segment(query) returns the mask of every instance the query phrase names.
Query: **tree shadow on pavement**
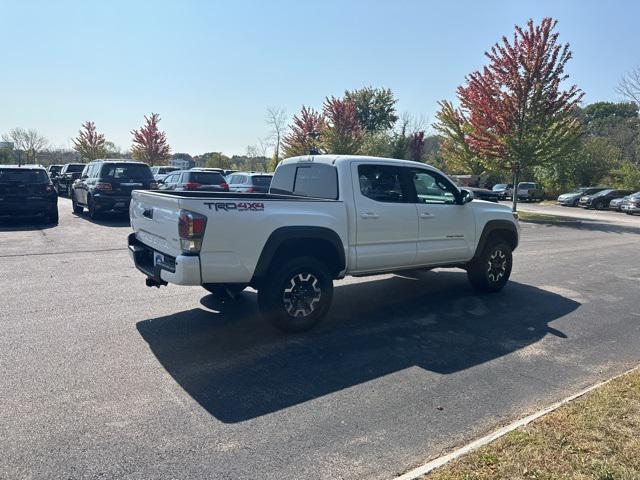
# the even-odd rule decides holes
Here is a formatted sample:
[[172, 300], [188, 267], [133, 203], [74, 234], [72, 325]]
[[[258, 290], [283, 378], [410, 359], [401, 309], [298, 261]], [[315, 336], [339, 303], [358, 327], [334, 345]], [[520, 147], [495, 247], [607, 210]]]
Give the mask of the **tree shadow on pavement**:
[[457, 372], [502, 356], [536, 342], [549, 333], [565, 339], [564, 334], [550, 327], [549, 323], [575, 310], [580, 304], [566, 297], [512, 281], [498, 294], [480, 296], [469, 287], [465, 273], [449, 272], [426, 272], [416, 278], [395, 276], [336, 286], [333, 306], [326, 320], [317, 329], [301, 335], [287, 336], [278, 332], [260, 318], [253, 293], [245, 292], [240, 301], [222, 305], [209, 295], [201, 301], [210, 310], [196, 309], [137, 323], [137, 328], [159, 361], [178, 383], [204, 408], [219, 420], [228, 423], [240, 422], [267, 414], [414, 366], [442, 374]]

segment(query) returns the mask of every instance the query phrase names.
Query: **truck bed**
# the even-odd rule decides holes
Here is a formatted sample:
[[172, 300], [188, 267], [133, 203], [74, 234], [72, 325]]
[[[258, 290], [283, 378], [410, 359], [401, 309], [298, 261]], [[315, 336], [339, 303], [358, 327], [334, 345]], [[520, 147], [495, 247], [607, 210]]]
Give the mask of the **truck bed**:
[[[256, 193], [141, 191], [133, 191], [130, 209], [130, 219], [137, 241], [151, 250], [183, 264], [196, 262], [193, 268], [202, 273], [196, 279], [193, 275], [187, 280], [174, 278], [170, 272], [162, 272], [163, 279], [175, 283], [190, 285], [208, 283], [247, 283], [251, 280], [263, 249], [270, 236], [280, 229], [291, 227], [323, 227], [338, 234], [344, 245], [348, 245], [347, 210], [342, 200], [330, 200], [288, 195]], [[207, 222], [201, 250], [195, 259], [184, 258], [178, 234], [179, 215], [182, 209], [206, 216]]]

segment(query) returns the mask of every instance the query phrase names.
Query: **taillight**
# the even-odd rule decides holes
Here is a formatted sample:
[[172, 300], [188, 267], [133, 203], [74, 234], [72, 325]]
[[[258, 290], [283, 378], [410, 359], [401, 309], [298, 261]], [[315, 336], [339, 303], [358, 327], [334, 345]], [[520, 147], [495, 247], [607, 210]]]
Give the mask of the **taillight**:
[[187, 253], [197, 253], [200, 251], [206, 227], [207, 217], [197, 213], [185, 210], [180, 210], [178, 226], [178, 231], [180, 239], [181, 249]]
[[199, 189], [202, 185], [202, 184], [195, 182], [189, 182], [185, 184], [184, 188], [187, 190], [194, 190]]
[[254, 193], [256, 191], [253, 187], [249, 187], [246, 191], [248, 193]]
[[229, 186], [228, 183], [224, 182], [220, 184], [220, 187], [224, 190], [229, 190]]
[[96, 190], [108, 192], [106, 191], [112, 191], [112, 186], [110, 183], [106, 182], [98, 182], [97, 184], [96, 182], [95, 188]]

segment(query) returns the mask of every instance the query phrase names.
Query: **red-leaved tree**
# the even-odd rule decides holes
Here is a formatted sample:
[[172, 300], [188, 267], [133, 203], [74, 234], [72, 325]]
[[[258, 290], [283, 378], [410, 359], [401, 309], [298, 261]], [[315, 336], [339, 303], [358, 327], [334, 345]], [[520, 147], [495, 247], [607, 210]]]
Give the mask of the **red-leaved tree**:
[[133, 136], [132, 154], [133, 158], [144, 162], [150, 165], [163, 164], [169, 159], [171, 150], [166, 139], [166, 133], [159, 130], [158, 125], [161, 117], [156, 113], [152, 113], [150, 117], [145, 116], [145, 124], [138, 130], [133, 130], [131, 133]]
[[323, 135], [322, 142], [323, 150], [328, 153], [339, 154], [357, 154], [364, 138], [364, 132], [359, 122], [356, 105], [353, 100], [341, 99], [333, 97], [326, 97], [323, 107], [323, 111], [327, 121], [327, 127]]
[[326, 121], [323, 113], [307, 107], [303, 106], [299, 115], [294, 115], [293, 122], [289, 127], [289, 131], [285, 136], [283, 140], [283, 149], [285, 157], [301, 155], [307, 155], [318, 146], [326, 127]]
[[[512, 172], [514, 184], [518, 183], [518, 174], [521, 169], [551, 163], [568, 155], [575, 149], [580, 132], [580, 125], [573, 113], [584, 95], [575, 85], [564, 88], [564, 82], [569, 78], [564, 68], [572, 56], [569, 44], [560, 44], [555, 29], [557, 21], [546, 17], [538, 26], [530, 19], [526, 28], [516, 27], [511, 41], [505, 36], [485, 54], [489, 60], [488, 65], [466, 77], [466, 84], [457, 89], [462, 115], [460, 122], [469, 122], [470, 128], [465, 139], [471, 148], [494, 170], [508, 169]], [[514, 212], [517, 205], [517, 195], [514, 195]]]
[[421, 130], [411, 134], [409, 141], [409, 155], [411, 160], [418, 162], [422, 161], [422, 157], [424, 153], [425, 149], [425, 131]]

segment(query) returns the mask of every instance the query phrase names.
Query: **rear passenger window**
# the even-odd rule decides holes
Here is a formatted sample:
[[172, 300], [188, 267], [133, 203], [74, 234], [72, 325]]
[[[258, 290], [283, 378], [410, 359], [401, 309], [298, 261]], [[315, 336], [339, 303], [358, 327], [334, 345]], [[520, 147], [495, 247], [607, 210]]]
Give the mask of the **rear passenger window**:
[[402, 185], [401, 169], [397, 167], [382, 165], [358, 165], [358, 172], [359, 182], [361, 194], [366, 197], [379, 202], [392, 203], [403, 203], [408, 201], [408, 197]]

